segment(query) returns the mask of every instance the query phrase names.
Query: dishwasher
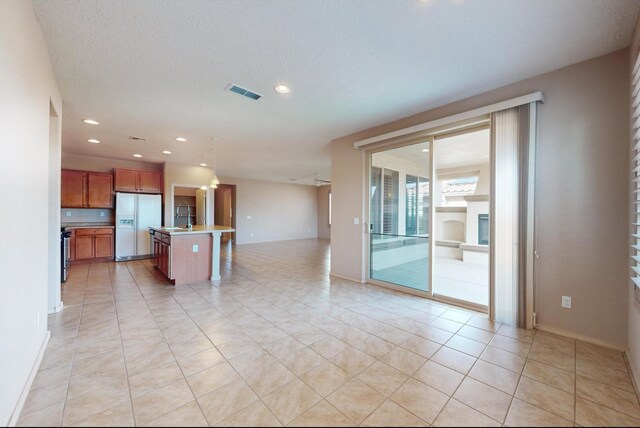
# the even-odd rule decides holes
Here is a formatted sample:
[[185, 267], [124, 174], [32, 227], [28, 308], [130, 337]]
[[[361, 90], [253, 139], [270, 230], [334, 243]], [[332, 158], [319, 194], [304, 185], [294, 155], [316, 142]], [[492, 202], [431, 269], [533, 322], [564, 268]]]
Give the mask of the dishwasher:
[[67, 279], [69, 274], [70, 256], [70, 244], [71, 236], [72, 232], [62, 229], [61, 234], [61, 282], [64, 283]]

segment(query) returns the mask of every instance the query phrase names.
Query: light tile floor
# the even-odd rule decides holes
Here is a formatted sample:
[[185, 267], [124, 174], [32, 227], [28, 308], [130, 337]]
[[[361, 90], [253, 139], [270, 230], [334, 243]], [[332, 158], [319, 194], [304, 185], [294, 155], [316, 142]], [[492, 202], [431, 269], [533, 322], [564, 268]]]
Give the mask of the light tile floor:
[[172, 287], [145, 261], [74, 266], [63, 290], [64, 312], [49, 316], [51, 339], [19, 421], [19, 425], [80, 426], [118, 425], [177, 426], [281, 426], [392, 426], [607, 425], [640, 425], [640, 409], [622, 353], [549, 334], [526, 331], [488, 321], [485, 315], [365, 284], [328, 277], [329, 243], [321, 239], [238, 246], [223, 255], [224, 277], [218, 286], [207, 282]]

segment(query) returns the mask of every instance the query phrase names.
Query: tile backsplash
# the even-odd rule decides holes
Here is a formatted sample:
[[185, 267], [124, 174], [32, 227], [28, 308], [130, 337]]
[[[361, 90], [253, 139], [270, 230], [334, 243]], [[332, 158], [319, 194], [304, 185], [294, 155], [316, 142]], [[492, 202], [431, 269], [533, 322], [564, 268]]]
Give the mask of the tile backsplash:
[[65, 224], [72, 223], [102, 222], [109, 223], [113, 223], [115, 216], [115, 209], [74, 208], [61, 208], [61, 223]]

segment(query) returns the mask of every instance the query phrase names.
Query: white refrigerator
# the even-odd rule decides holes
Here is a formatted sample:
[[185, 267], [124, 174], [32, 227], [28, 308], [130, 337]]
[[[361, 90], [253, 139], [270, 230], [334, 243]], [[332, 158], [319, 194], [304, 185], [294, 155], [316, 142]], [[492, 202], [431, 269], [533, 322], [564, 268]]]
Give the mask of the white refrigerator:
[[115, 249], [115, 260], [119, 261], [146, 258], [150, 257], [152, 252], [150, 242], [149, 227], [161, 227], [161, 195], [154, 195], [116, 192]]

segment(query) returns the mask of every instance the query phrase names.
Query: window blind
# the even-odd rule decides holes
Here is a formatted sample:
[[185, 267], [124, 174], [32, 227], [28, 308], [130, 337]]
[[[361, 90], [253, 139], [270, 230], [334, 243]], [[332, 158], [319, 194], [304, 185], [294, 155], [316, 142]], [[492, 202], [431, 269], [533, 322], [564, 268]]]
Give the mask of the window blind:
[[631, 81], [631, 131], [633, 148], [632, 151], [632, 180], [631, 185], [633, 205], [633, 209], [631, 233], [631, 270], [632, 274], [631, 279], [634, 285], [636, 299], [640, 300], [640, 293], [638, 290], [640, 286], [640, 52], [636, 54], [636, 59], [632, 70]]

